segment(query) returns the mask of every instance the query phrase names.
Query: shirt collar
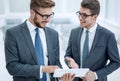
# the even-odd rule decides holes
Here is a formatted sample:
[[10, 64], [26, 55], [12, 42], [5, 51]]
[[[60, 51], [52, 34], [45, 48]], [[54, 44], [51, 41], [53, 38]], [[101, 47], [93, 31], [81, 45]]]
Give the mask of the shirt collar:
[[89, 32], [92, 32], [96, 30], [97, 28], [97, 23], [95, 23], [95, 25], [89, 29]]
[[[92, 32], [94, 32], [97, 28], [97, 23], [95, 23], [95, 25], [89, 29], [90, 34]], [[88, 29], [84, 28], [84, 32]]]
[[[29, 32], [35, 31], [35, 27], [36, 29], [37, 27], [32, 24], [29, 20], [29, 18], [26, 22], [27, 25], [29, 30], [31, 31]], [[43, 29], [42, 28], [38, 28], [40, 30], [38, 31], [43, 31]]]

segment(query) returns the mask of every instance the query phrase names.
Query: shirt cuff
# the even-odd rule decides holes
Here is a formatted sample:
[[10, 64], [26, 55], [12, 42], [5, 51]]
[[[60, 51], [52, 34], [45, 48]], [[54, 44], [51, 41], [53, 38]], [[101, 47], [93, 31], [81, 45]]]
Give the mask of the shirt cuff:
[[98, 79], [98, 77], [95, 71], [94, 73], [96, 78], [94, 79]]
[[42, 78], [43, 74], [42, 70], [42, 66], [40, 66], [40, 78]]

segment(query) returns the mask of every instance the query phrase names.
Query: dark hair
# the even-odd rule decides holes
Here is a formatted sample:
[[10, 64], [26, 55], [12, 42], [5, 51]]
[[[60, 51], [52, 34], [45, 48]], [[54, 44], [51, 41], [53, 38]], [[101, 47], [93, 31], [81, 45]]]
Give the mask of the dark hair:
[[98, 0], [82, 0], [81, 5], [83, 8], [87, 8], [90, 9], [91, 13], [91, 14], [95, 15], [99, 15], [100, 11], [100, 4]]
[[55, 2], [51, 0], [31, 0], [30, 7], [30, 9], [34, 9], [43, 8], [50, 8], [55, 6]]

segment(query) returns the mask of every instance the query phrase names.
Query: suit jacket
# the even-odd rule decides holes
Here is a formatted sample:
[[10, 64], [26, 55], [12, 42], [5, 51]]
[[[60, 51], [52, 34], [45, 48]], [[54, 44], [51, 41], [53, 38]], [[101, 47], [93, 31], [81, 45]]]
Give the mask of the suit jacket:
[[[97, 76], [98, 76], [98, 80], [95, 81], [107, 81], [107, 75], [111, 73], [115, 70], [120, 66], [120, 59], [118, 51], [117, 44], [114, 34], [108, 30], [104, 28], [99, 25], [98, 24], [96, 31], [96, 32], [92, 46], [88, 56], [87, 55], [87, 60], [85, 62], [85, 67], [88, 68], [93, 71], [96, 72]], [[80, 52], [81, 54], [80, 45], [81, 47], [80, 43], [81, 37], [83, 30], [83, 28], [79, 27], [80, 28], [76, 28], [71, 31], [71, 34], [69, 39], [68, 48], [67, 48], [65, 57], [70, 57], [74, 59], [75, 61], [79, 66], [80, 67], [81, 65], [80, 60], [81, 62], [80, 58], [81, 56]], [[107, 63], [109, 59], [110, 62], [107, 65]], [[81, 80], [74, 80], [77, 81], [83, 81]]]
[[[37, 59], [34, 46], [31, 38], [30, 33], [26, 24], [26, 22], [23, 23], [17, 26], [7, 30], [6, 32], [5, 41], [5, 49], [6, 63], [6, 67], [8, 71], [12, 76], [13, 74], [13, 80], [16, 81], [38, 81], [38, 80], [40, 77], [40, 67], [37, 62]], [[59, 46], [58, 33], [52, 29], [46, 27], [44, 30], [45, 30], [46, 39], [47, 43], [48, 59], [48, 65], [58, 65], [60, 68], [61, 66], [59, 59]], [[55, 81], [55, 80], [52, 75], [51, 73], [50, 76], [51, 81]]]

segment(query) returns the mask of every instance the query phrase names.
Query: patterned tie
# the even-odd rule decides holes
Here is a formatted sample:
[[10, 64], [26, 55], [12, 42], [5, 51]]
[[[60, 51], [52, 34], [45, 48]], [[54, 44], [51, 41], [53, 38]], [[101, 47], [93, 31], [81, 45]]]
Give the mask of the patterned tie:
[[[39, 29], [37, 28], [34, 30], [36, 31], [35, 42], [35, 46], [37, 59], [39, 65], [44, 65], [44, 61], [43, 50], [41, 40], [39, 34]], [[38, 80], [41, 81], [46, 81], [46, 73], [43, 73], [43, 75], [42, 79]]]
[[84, 45], [83, 49], [82, 62], [82, 68], [86, 67], [85, 66], [85, 64], [86, 58], [89, 52], [89, 32], [90, 31], [86, 30], [86, 35]]

